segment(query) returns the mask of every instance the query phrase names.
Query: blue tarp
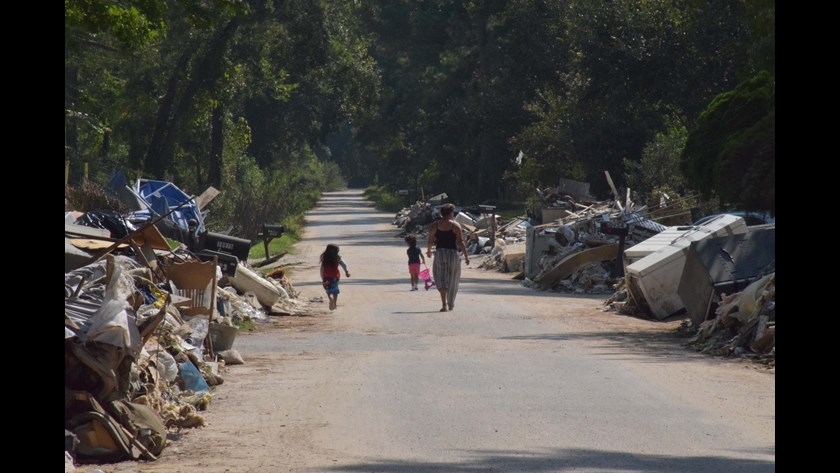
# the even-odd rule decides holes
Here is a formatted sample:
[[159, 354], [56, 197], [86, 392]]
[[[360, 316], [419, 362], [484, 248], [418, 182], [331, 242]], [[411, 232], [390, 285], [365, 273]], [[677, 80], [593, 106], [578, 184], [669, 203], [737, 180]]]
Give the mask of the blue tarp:
[[[142, 219], [145, 213], [149, 219], [153, 217], [152, 211], [157, 215], [163, 215], [173, 208], [190, 199], [188, 195], [171, 182], [154, 180], [141, 179], [137, 181], [137, 187], [133, 190], [149, 204], [151, 210], [140, 210], [132, 214], [135, 219]], [[183, 206], [171, 214], [168, 218], [175, 222], [183, 232], [189, 232], [189, 223], [191, 219], [196, 221], [198, 226], [195, 234], [200, 235], [206, 231], [204, 225], [203, 218], [194, 201]]]

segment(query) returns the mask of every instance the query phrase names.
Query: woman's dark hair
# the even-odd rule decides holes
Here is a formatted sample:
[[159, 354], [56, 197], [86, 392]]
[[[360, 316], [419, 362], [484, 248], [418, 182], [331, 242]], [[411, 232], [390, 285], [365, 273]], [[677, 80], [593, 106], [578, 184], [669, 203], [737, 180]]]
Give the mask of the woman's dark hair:
[[416, 237], [413, 235], [409, 235], [405, 236], [405, 242], [411, 247], [415, 247], [417, 243]]
[[322, 264], [326, 264], [332, 266], [337, 265], [340, 259], [339, 254], [339, 249], [338, 245], [332, 244], [328, 244], [324, 252], [320, 256], [320, 260]]
[[440, 208], [440, 213], [442, 217], [446, 217], [454, 212], [454, 205], [450, 203], [447, 203]]

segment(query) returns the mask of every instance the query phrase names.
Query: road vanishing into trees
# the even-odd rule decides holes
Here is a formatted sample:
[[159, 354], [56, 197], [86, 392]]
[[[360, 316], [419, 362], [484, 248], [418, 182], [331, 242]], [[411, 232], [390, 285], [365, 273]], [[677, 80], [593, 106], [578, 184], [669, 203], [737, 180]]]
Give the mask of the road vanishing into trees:
[[[236, 345], [247, 364], [229, 367], [206, 413], [207, 427], [183, 432], [155, 463], [124, 462], [104, 469], [109, 472], [400, 472], [647, 472], [762, 473], [775, 471], [775, 373], [742, 361], [713, 358], [684, 349], [673, 331], [680, 321], [653, 322], [602, 311], [603, 296], [575, 296], [527, 289], [509, 275], [477, 268], [480, 258], [463, 267], [461, 288], [454, 311], [442, 313], [436, 291], [410, 291], [405, 246], [391, 214], [376, 211], [357, 189], [325, 194], [318, 207], [308, 213], [305, 234], [294, 255], [289, 255], [291, 279], [304, 301], [324, 297], [311, 317], [281, 317], [273, 327], [237, 337]], [[329, 312], [318, 275], [318, 257], [328, 243], [338, 243], [352, 276], [342, 279], [338, 310]]]

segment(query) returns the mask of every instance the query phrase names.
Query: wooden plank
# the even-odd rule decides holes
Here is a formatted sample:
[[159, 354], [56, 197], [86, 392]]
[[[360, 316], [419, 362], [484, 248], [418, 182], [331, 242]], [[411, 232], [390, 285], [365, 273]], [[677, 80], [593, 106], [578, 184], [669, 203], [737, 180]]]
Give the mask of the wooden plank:
[[566, 278], [573, 274], [579, 268], [589, 263], [609, 260], [616, 258], [618, 250], [618, 244], [611, 244], [599, 246], [576, 252], [562, 259], [551, 269], [538, 276], [534, 282], [543, 287], [553, 287], [557, 282]]
[[612, 190], [615, 200], [618, 201], [619, 197], [618, 192], [608, 171], [604, 170], [606, 177], [606, 178], [611, 190]]
[[[84, 239], [69, 239], [68, 242], [77, 248], [89, 250], [99, 250], [111, 247], [112, 246], [112, 242], [108, 240]], [[118, 248], [127, 248], [128, 244], [123, 243], [118, 246]]]
[[148, 226], [141, 233], [132, 235], [131, 240], [139, 246], [151, 246], [151, 248], [158, 250], [170, 250], [170, 247], [156, 226]]
[[200, 211], [204, 209], [208, 204], [220, 194], [220, 191], [212, 186], [210, 186], [200, 195], [196, 199], [196, 204], [199, 210]]

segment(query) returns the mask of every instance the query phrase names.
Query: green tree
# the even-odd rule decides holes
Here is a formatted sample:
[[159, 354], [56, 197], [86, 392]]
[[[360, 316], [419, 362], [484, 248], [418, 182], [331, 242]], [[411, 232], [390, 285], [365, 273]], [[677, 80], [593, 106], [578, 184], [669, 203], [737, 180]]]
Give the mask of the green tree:
[[733, 90], [717, 96], [700, 116], [689, 134], [682, 157], [681, 167], [689, 183], [704, 194], [706, 198], [716, 196], [725, 204], [735, 205], [750, 210], [775, 211], [775, 79], [768, 71], [762, 71], [752, 78], [740, 84]]
[[684, 193], [684, 181], [680, 167], [680, 157], [685, 146], [688, 132], [685, 126], [679, 118], [672, 117], [666, 120], [666, 131], [656, 133], [655, 138], [644, 147], [640, 161], [624, 160], [625, 180], [629, 187], [646, 199], [650, 198], [654, 192], [671, 191], [675, 193]]

